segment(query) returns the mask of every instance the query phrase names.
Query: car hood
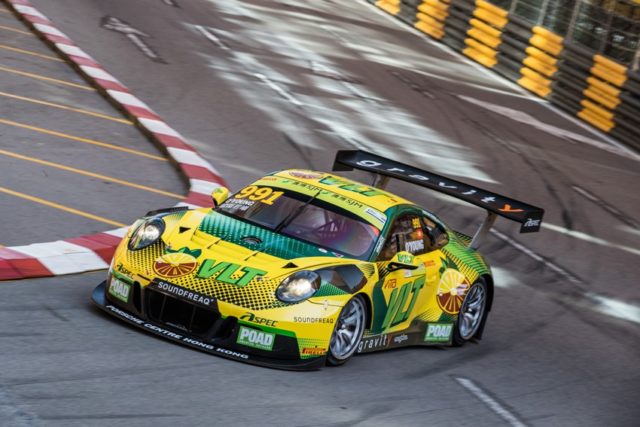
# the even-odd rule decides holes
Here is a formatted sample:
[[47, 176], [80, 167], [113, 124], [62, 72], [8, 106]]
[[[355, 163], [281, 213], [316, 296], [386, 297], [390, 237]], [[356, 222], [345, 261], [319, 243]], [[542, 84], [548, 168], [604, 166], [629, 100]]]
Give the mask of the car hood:
[[170, 216], [164, 218], [167, 226], [162, 238], [168, 252], [177, 251], [189, 252], [201, 261], [208, 259], [227, 262], [238, 262], [266, 270], [305, 268], [339, 261], [342, 256], [312, 244], [268, 230], [264, 228], [216, 212], [210, 209], [199, 209], [201, 210], [188, 211], [181, 215]]
[[[117, 253], [114, 262], [117, 271], [121, 263], [144, 282], [155, 287], [164, 282], [204, 295], [251, 309], [264, 309], [286, 305], [275, 298], [275, 291], [284, 278], [297, 271], [308, 269], [322, 272], [322, 288], [317, 295], [338, 295], [347, 292], [350, 286], [363, 283], [364, 277], [373, 274], [372, 267], [360, 267], [365, 263], [354, 259], [342, 258], [315, 246], [206, 209], [168, 213], [162, 216], [166, 226], [160, 242], [143, 249], [135, 251], [126, 250], [126, 245]], [[340, 290], [335, 286], [342, 286], [346, 290]]]

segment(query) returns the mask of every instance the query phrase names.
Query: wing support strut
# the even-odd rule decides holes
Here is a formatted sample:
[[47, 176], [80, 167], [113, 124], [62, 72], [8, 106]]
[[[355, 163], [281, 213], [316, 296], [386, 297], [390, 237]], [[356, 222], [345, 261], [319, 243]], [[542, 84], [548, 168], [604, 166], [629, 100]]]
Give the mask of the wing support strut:
[[473, 249], [477, 249], [481, 243], [486, 237], [498, 216], [498, 215], [492, 212], [488, 211], [484, 220], [474, 235], [469, 247]]

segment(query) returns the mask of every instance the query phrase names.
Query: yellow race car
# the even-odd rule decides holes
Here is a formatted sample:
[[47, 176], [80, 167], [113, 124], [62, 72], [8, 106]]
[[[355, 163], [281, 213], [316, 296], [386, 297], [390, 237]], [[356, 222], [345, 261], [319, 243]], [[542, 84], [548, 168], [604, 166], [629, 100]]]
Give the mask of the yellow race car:
[[[374, 173], [374, 185], [365, 185], [334, 174], [303, 170], [287, 170], [267, 175], [229, 197], [228, 189], [218, 188], [212, 194], [215, 207], [198, 209], [174, 208], [152, 212], [134, 223], [116, 250], [106, 280], [93, 291], [92, 300], [108, 313], [154, 334], [206, 352], [261, 365], [297, 370], [344, 364], [353, 354], [414, 345], [459, 345], [482, 336], [495, 288], [489, 267], [476, 249], [498, 215], [521, 223], [521, 233], [539, 230], [544, 210], [463, 183], [362, 151], [339, 151], [333, 170], [360, 169]], [[452, 230], [433, 213], [382, 189], [390, 177], [439, 191], [484, 208], [489, 213], [473, 238]]]

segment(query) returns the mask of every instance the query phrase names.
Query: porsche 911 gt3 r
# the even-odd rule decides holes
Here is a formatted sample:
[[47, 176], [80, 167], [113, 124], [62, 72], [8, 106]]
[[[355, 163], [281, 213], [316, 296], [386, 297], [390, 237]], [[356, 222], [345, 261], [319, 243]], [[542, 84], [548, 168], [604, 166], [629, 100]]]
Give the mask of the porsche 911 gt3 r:
[[[363, 169], [376, 175], [371, 187], [334, 174], [303, 170], [286, 170], [263, 177], [229, 197], [227, 189], [217, 188], [212, 195], [215, 207], [198, 209], [174, 208], [152, 212], [134, 223], [116, 250], [106, 280], [95, 289], [92, 298], [98, 306], [122, 320], [173, 341], [214, 354], [263, 365], [288, 369], [313, 369], [325, 364], [341, 365], [355, 354], [411, 345], [458, 345], [481, 337], [493, 299], [494, 288], [490, 268], [476, 249], [498, 215], [521, 223], [521, 232], [539, 231], [543, 209], [362, 151], [339, 151], [333, 170]], [[450, 229], [437, 215], [382, 188], [391, 177], [444, 193], [484, 208], [488, 215], [473, 238]]]

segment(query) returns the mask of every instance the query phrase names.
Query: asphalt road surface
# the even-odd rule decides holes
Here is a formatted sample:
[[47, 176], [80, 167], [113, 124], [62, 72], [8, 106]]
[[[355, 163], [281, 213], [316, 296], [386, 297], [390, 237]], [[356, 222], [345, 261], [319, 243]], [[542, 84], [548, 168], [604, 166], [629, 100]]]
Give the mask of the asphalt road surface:
[[[123, 0], [33, 0], [34, 4], [194, 145], [235, 189], [265, 173], [290, 167], [330, 168], [336, 148], [362, 148], [472, 183], [546, 208], [545, 227], [538, 235], [517, 235], [517, 225], [500, 220], [484, 251], [494, 267], [498, 289], [483, 341], [455, 349], [405, 349], [355, 357], [346, 366], [309, 373], [293, 373], [255, 367], [198, 353], [129, 328], [94, 310], [87, 300], [104, 273], [0, 283], [0, 418], [9, 425], [96, 426], [114, 425], [350, 425], [434, 425], [637, 426], [640, 391], [640, 294], [637, 287], [640, 234], [636, 212], [640, 206], [638, 156], [561, 114], [463, 58], [408, 30], [362, 1], [350, 2]], [[393, 189], [439, 213], [454, 226], [470, 232], [482, 218], [482, 212], [403, 184], [393, 184]]]
[[123, 226], [148, 211], [150, 206], [172, 205], [182, 198], [185, 189], [176, 172], [166, 159], [142, 134], [27, 28], [0, 3], [0, 149], [0, 205], [3, 218], [12, 218], [0, 231], [0, 245], [9, 246], [41, 242], [94, 233]]

